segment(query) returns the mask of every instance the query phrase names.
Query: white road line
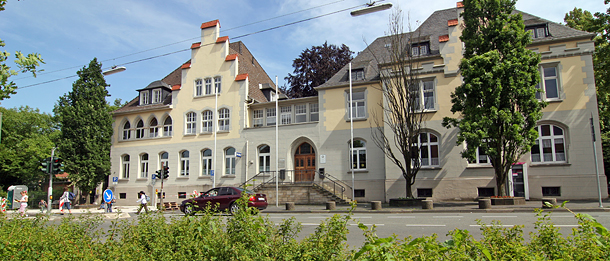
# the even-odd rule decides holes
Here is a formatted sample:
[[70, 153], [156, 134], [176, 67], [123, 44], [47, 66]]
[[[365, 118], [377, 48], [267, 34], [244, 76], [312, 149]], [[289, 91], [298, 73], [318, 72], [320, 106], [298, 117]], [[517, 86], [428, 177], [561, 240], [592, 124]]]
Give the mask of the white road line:
[[306, 218], [317, 219], [323, 219], [331, 217], [332, 216], [311, 216]]
[[314, 223], [301, 223], [301, 225], [306, 226], [317, 226], [320, 224]]
[[406, 224], [407, 227], [444, 227], [447, 225], [441, 224]]
[[516, 218], [519, 216], [481, 216], [484, 218]]
[[[380, 226], [384, 226], [384, 224], [364, 224], [362, 225], [369, 226], [373, 226], [371, 225]], [[358, 224], [348, 224], [351, 226], [358, 226]]]
[[[498, 225], [501, 227], [513, 227], [517, 225], [515, 225]], [[470, 225], [470, 227], [482, 227], [482, 225], [474, 225]], [[491, 227], [493, 225], [483, 225], [483, 226], [487, 227], [487, 226]]]
[[414, 216], [388, 216], [387, 218], [399, 219], [400, 218], [417, 218]]
[[463, 216], [433, 216], [433, 218], [463, 218]]
[[371, 216], [354, 216], [351, 218], [356, 219], [361, 218], [366, 219], [370, 219], [373, 217]]
[[553, 225], [556, 227], [578, 227], [578, 225]]

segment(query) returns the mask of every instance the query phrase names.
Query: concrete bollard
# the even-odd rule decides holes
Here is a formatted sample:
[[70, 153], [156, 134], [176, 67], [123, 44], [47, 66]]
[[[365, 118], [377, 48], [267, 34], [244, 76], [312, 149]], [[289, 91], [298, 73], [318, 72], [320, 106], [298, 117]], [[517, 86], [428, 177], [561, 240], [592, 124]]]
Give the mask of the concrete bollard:
[[336, 202], [332, 201], [328, 201], [327, 203], [326, 201], [326, 210], [335, 210], [336, 208]]
[[422, 209], [433, 209], [433, 200], [422, 200]]
[[491, 209], [491, 199], [479, 199], [478, 201], [479, 205], [479, 209]]
[[287, 202], [285, 203], [286, 209], [287, 210], [294, 210], [295, 208], [295, 203], [293, 202]]
[[557, 202], [556, 198], [542, 198], [542, 208], [553, 208], [551, 207], [546, 206], [545, 202], [547, 202], [554, 206], [558, 205], [557, 204]]
[[374, 210], [381, 210], [382, 208], [381, 201], [371, 201], [371, 209]]

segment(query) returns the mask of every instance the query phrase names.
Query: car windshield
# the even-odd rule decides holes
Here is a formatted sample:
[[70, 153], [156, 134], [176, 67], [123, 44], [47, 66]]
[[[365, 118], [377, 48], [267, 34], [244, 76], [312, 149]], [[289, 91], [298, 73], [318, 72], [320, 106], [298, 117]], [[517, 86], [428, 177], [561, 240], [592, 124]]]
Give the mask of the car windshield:
[[240, 191], [239, 192], [241, 195], [244, 190], [247, 194], [257, 194], [249, 190], [246, 190], [242, 188], [238, 188], [236, 189]]

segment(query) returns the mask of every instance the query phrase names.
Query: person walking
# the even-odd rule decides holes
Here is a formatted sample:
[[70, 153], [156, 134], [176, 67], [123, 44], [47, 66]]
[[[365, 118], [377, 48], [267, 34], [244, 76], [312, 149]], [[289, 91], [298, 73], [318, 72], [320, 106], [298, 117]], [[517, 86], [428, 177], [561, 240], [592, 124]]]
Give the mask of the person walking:
[[39, 203], [39, 206], [41, 213], [45, 213], [44, 212], [48, 207], [47, 202], [43, 199], [41, 199]]
[[116, 198], [114, 196], [114, 194], [113, 194], [110, 202], [105, 202], [106, 205], [105, 208], [106, 211], [104, 212], [111, 213], [112, 211], [112, 204], [116, 202]]
[[148, 215], [148, 211], [147, 204], [148, 203], [145, 192], [143, 191], [138, 192], [139, 198], [137, 202], [140, 203], [139, 207], [136, 213], [137, 214], [139, 214], [143, 207], [146, 212]]
[[64, 187], [64, 192], [60, 198], [60, 204], [59, 208], [60, 208], [61, 215], [64, 215], [64, 209], [66, 209], [66, 207], [71, 215], [71, 209], [70, 192], [69, 192], [67, 187]]
[[28, 198], [27, 191], [21, 191], [21, 196], [22, 196], [20, 200], [17, 200], [15, 199], [16, 202], [21, 202], [20, 207], [18, 211], [22, 217], [26, 217], [29, 216], [25, 213], [27, 206]]

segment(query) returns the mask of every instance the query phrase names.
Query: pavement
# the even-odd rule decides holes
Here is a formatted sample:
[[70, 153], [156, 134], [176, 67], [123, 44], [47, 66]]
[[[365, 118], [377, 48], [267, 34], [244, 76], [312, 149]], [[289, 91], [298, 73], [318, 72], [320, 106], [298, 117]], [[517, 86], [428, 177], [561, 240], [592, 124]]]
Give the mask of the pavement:
[[[491, 209], [479, 209], [479, 202], [469, 201], [451, 201], [433, 202], [433, 209], [422, 209], [422, 207], [393, 207], [386, 203], [382, 204], [381, 210], [372, 210], [371, 203], [358, 203], [352, 213], [462, 213], [509, 213], [514, 212], [529, 213], [533, 213], [536, 208], [542, 208], [542, 202], [538, 200], [531, 200], [522, 205], [512, 205], [492, 206]], [[286, 204], [276, 204], [269, 201], [269, 206], [260, 213], [280, 213], [284, 214], [293, 213], [347, 213], [351, 207], [350, 205], [336, 205], [334, 210], [326, 209], [326, 204], [312, 205], [295, 205], [293, 210], [286, 210]], [[546, 208], [542, 211], [568, 212], [568, 209], [574, 212], [610, 212], [610, 199], [603, 199], [601, 208], [598, 200], [575, 200], [569, 201], [565, 204], [565, 208], [550, 209]], [[113, 213], [106, 213], [104, 209], [99, 209], [98, 207], [73, 209], [71, 213], [76, 214], [95, 213], [102, 214], [111, 219], [116, 218], [127, 218], [135, 215], [138, 206], [113, 206]], [[40, 209], [27, 209], [27, 214], [31, 217], [42, 214]], [[62, 217], [58, 209], [52, 209], [51, 214], [52, 218]], [[164, 213], [178, 215], [182, 213], [178, 210], [171, 210]], [[16, 215], [16, 210], [8, 210], [8, 214], [15, 213]], [[156, 211], [156, 207], [149, 207], [149, 210]], [[64, 214], [68, 215], [67, 209]]]

